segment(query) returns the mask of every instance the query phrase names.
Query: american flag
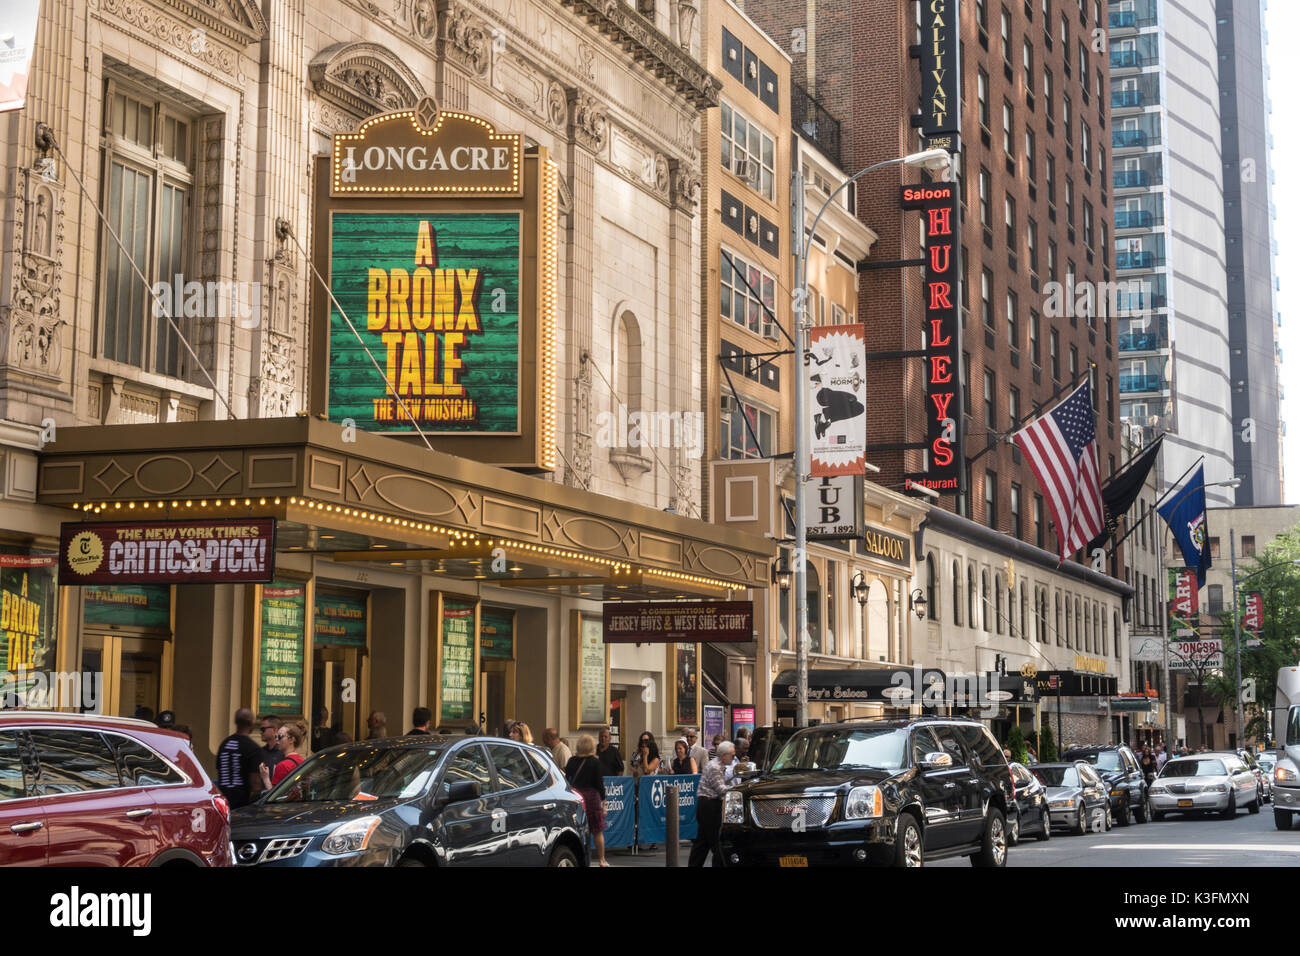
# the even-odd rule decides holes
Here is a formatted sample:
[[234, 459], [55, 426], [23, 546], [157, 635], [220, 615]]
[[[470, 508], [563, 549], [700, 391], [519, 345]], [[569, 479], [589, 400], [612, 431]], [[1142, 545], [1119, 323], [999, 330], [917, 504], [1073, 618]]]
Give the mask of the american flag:
[[1014, 441], [1025, 455], [1034, 474], [1048, 499], [1057, 529], [1061, 561], [1093, 540], [1104, 528], [1104, 510], [1100, 488], [1096, 435], [1090, 382], [1085, 382], [1055, 408], [1015, 434]]

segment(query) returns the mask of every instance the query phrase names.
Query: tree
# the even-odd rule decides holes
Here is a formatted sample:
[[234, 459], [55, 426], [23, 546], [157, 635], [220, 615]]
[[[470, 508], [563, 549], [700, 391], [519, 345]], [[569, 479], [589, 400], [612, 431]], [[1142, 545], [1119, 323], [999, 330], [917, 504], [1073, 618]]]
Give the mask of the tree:
[[1058, 758], [1056, 746], [1050, 726], [1044, 724], [1041, 729], [1039, 736], [1040, 740], [1038, 754], [1040, 762], [1048, 763], [1055, 762]]
[[1025, 739], [1021, 727], [1017, 724], [1012, 726], [1009, 732], [1006, 746], [1011, 752], [1012, 760], [1024, 764], [1028, 764], [1028, 754], [1025, 745]]

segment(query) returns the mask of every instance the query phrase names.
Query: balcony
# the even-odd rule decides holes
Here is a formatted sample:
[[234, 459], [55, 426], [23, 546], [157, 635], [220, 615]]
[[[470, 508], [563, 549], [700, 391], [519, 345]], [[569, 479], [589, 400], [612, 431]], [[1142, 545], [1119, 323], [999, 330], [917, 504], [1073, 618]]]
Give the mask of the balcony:
[[815, 145], [839, 167], [843, 169], [841, 157], [841, 123], [797, 83], [791, 83], [791, 114], [793, 128], [806, 139]]
[[1119, 380], [1119, 389], [1121, 393], [1131, 393], [1158, 392], [1166, 390], [1168, 386], [1162, 375], [1156, 374], [1143, 374], [1121, 373]]
[[1150, 292], [1148, 293], [1120, 293], [1116, 295], [1115, 306], [1120, 316], [1138, 316], [1166, 306], [1167, 302], [1167, 294], [1159, 292]]
[[1121, 251], [1116, 253], [1116, 270], [1149, 269], [1153, 268], [1158, 264], [1163, 266], [1163, 261], [1158, 263], [1156, 254], [1152, 251]]
[[1110, 55], [1111, 69], [1135, 69], [1153, 65], [1158, 62], [1158, 58], [1154, 55], [1143, 53], [1135, 49], [1127, 50], [1112, 50]]
[[1137, 14], [1135, 10], [1130, 10], [1126, 11], [1110, 11], [1108, 17], [1108, 24], [1111, 29], [1129, 29], [1136, 28], [1137, 22]]
[[1169, 346], [1163, 335], [1155, 331], [1145, 332], [1127, 332], [1119, 334], [1117, 338], [1119, 351], [1124, 352], [1143, 352], [1162, 351]]
[[1148, 187], [1151, 183], [1151, 175], [1145, 170], [1137, 169], [1129, 170], [1114, 170], [1113, 175], [1113, 185], [1115, 189]]
[[1115, 228], [1119, 230], [1143, 228], [1150, 228], [1154, 225], [1155, 217], [1152, 212], [1145, 210], [1115, 210]]
[[1147, 146], [1150, 138], [1146, 131], [1139, 129], [1112, 129], [1113, 148], [1117, 149], [1128, 148], [1139, 148]]
[[1145, 96], [1144, 91], [1137, 89], [1111, 91], [1111, 104], [1113, 109], [1141, 107], [1145, 105]]

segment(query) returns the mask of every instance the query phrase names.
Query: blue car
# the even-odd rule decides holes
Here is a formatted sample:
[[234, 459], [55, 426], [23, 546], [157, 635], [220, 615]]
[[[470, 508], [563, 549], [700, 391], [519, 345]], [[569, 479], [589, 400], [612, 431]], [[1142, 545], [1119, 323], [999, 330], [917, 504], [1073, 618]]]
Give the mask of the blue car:
[[588, 826], [581, 797], [567, 783], [548, 753], [538, 748], [497, 738], [413, 735], [340, 745], [315, 754], [254, 803], [232, 813], [231, 840], [237, 865], [305, 867], [322, 866], [588, 866]]

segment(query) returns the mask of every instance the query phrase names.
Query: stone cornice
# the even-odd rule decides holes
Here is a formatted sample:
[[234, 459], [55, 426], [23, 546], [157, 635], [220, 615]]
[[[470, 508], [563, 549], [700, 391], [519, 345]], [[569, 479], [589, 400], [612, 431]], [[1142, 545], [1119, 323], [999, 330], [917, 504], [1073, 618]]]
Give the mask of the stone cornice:
[[720, 83], [702, 65], [656, 28], [650, 20], [620, 0], [558, 0], [563, 6], [572, 8], [576, 14], [621, 45], [634, 60], [666, 82], [700, 109], [718, 106]]
[[256, 4], [248, 0], [165, 0], [166, 4], [215, 33], [237, 43], [248, 45], [264, 39], [268, 32], [267, 24]]

